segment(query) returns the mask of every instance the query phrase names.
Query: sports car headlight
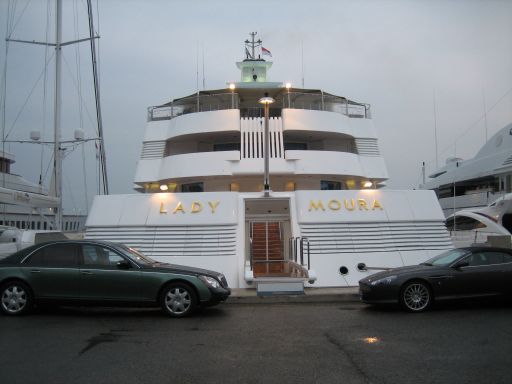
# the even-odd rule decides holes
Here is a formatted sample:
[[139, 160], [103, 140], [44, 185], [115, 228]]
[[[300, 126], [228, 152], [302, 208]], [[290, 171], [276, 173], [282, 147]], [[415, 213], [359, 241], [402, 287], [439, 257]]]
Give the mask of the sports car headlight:
[[397, 277], [396, 275], [392, 275], [382, 278], [381, 278], [371, 282], [370, 284], [373, 286], [382, 285], [386, 285], [391, 283], [398, 278]]
[[220, 288], [221, 286], [220, 282], [214, 278], [209, 276], [201, 275], [198, 277], [207, 285], [213, 288]]

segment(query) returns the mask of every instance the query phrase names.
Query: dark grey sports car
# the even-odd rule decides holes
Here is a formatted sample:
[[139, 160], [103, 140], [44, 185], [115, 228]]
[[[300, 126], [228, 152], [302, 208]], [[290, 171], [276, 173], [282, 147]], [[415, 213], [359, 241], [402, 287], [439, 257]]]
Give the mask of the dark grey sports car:
[[401, 267], [374, 274], [359, 281], [360, 293], [361, 300], [366, 303], [374, 304], [381, 303], [399, 303], [407, 310], [413, 312], [420, 312], [426, 310], [434, 300], [512, 294], [512, 250], [508, 249], [485, 247], [470, 247], [450, 250], [439, 255], [419, 265]]

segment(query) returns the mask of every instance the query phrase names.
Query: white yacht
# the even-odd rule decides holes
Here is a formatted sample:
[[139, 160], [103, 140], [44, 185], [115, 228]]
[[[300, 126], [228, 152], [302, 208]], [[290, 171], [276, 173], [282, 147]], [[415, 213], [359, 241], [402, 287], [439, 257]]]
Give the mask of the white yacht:
[[[47, 13], [46, 26], [54, 19], [55, 25], [55, 40], [48, 41], [23, 40], [14, 37], [17, 23], [9, 25], [6, 31], [5, 44], [23, 44], [45, 46], [47, 50], [54, 50], [53, 62], [55, 71], [53, 95], [53, 140], [49, 141], [47, 135], [41, 135], [40, 126], [44, 127], [44, 114], [34, 119], [37, 123], [30, 132], [30, 140], [8, 138], [10, 133], [6, 133], [6, 116], [8, 93], [7, 83], [8, 55], [9, 50], [7, 48], [4, 63], [0, 101], [3, 118], [0, 122], [2, 147], [0, 151], [0, 246], [15, 241], [19, 247], [28, 246], [28, 241], [18, 240], [24, 237], [23, 231], [49, 231], [78, 232], [83, 231], [86, 217], [83, 213], [64, 213], [62, 198], [62, 161], [66, 151], [92, 141], [96, 144], [100, 173], [105, 193], [108, 193], [108, 189], [102, 132], [95, 40], [99, 37], [94, 30], [92, 3], [87, 1], [89, 37], [71, 41], [62, 41], [63, 19], [63, 0], [54, 0], [54, 14]], [[73, 140], [61, 140], [61, 125], [63, 104], [61, 75], [62, 59], [62, 48], [90, 41], [92, 62], [96, 109], [97, 137], [87, 138], [81, 128], [75, 130]], [[15, 161], [14, 155], [6, 151], [12, 143], [36, 144], [38, 146], [51, 146], [53, 150], [53, 157], [48, 159], [48, 170], [51, 170], [51, 179], [49, 188], [44, 188], [45, 178], [41, 172], [38, 185], [11, 172], [11, 168]], [[6, 19], [19, 21], [23, 14], [16, 16], [16, 7], [8, 7]], [[41, 164], [38, 164], [33, 152], [25, 151], [24, 155], [33, 160], [33, 166], [39, 166], [43, 169], [43, 156], [41, 156]], [[48, 81], [49, 64], [49, 59], [44, 68], [44, 80]], [[25, 109], [23, 104], [11, 127], [12, 131], [19, 114]], [[29, 232], [28, 237], [33, 238], [33, 232]], [[82, 94], [78, 95], [83, 103]]]
[[272, 63], [262, 58], [266, 51], [253, 32], [250, 40], [245, 40], [245, 58], [236, 64], [241, 73], [241, 80], [222, 89], [205, 90], [150, 108], [141, 155], [135, 174], [134, 187], [136, 194], [96, 196], [86, 223], [86, 238], [115, 241], [128, 244], [161, 261], [213, 269], [224, 273], [231, 287], [257, 287], [259, 295], [280, 292], [301, 292], [305, 286], [356, 286], [359, 279], [379, 269], [418, 263], [452, 246], [436, 196], [432, 191], [394, 190], [381, 189], [388, 175], [384, 160], [381, 155], [369, 105], [317, 89], [305, 89], [267, 80]]
[[[5, 151], [0, 151], [0, 232], [9, 227], [17, 228], [21, 230], [50, 230], [55, 229], [55, 210], [58, 206], [58, 200], [55, 196], [51, 196], [46, 188], [41, 185], [30, 182], [21, 176], [11, 172], [11, 168], [15, 161], [15, 156]], [[76, 231], [83, 230], [85, 222], [85, 215], [63, 214], [62, 230], [67, 231]]]
[[503, 128], [487, 141], [473, 158], [468, 160], [453, 157], [446, 160], [446, 165], [439, 169], [429, 176], [430, 180], [424, 182], [419, 188], [434, 190], [438, 196], [442, 208], [446, 216], [451, 215], [462, 209], [475, 209], [484, 208], [506, 194], [512, 192], [512, 123]]
[[[470, 246], [476, 244], [492, 244], [493, 240], [498, 241], [497, 245], [505, 247], [512, 247], [512, 193], [508, 193], [498, 199], [484, 208], [469, 208], [460, 210], [449, 216], [446, 221], [446, 226], [449, 231], [455, 246], [460, 247]], [[499, 238], [497, 239], [491, 239], [490, 237]]]

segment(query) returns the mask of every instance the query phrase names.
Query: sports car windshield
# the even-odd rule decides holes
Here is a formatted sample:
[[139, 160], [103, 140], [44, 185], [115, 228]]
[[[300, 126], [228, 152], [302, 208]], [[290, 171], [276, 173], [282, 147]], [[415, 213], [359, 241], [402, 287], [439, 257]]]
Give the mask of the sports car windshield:
[[123, 246], [123, 250], [136, 262], [144, 265], [148, 265], [157, 263], [158, 262], [154, 260], [138, 251], [134, 249], [129, 247]]
[[463, 249], [454, 249], [445, 252], [433, 258], [432, 258], [421, 264], [425, 265], [434, 266], [447, 266], [451, 264], [460, 257], [466, 254], [468, 252]]

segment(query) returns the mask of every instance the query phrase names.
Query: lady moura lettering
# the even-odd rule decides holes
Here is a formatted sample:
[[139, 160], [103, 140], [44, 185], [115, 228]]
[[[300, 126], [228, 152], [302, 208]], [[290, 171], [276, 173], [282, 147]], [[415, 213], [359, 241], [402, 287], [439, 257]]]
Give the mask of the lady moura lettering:
[[336, 211], [344, 209], [348, 211], [353, 211], [357, 209], [362, 211], [377, 210], [375, 209], [384, 210], [381, 204], [378, 200], [374, 199], [371, 203], [365, 199], [359, 198], [361, 199], [347, 199], [339, 200], [335, 199], [329, 200], [324, 206], [324, 202], [321, 200], [310, 200], [309, 211], [318, 210], [326, 211], [326, 206], [329, 210]]
[[[178, 202], [174, 207], [171, 213], [175, 214], [181, 212], [182, 214], [189, 213], [198, 213], [202, 212], [204, 207], [202, 203], [197, 201], [193, 201], [188, 209], [182, 202]], [[212, 214], [215, 214], [216, 210], [220, 203], [220, 201], [208, 201], [208, 205]], [[160, 202], [160, 214], [167, 214], [168, 212], [163, 202]]]

